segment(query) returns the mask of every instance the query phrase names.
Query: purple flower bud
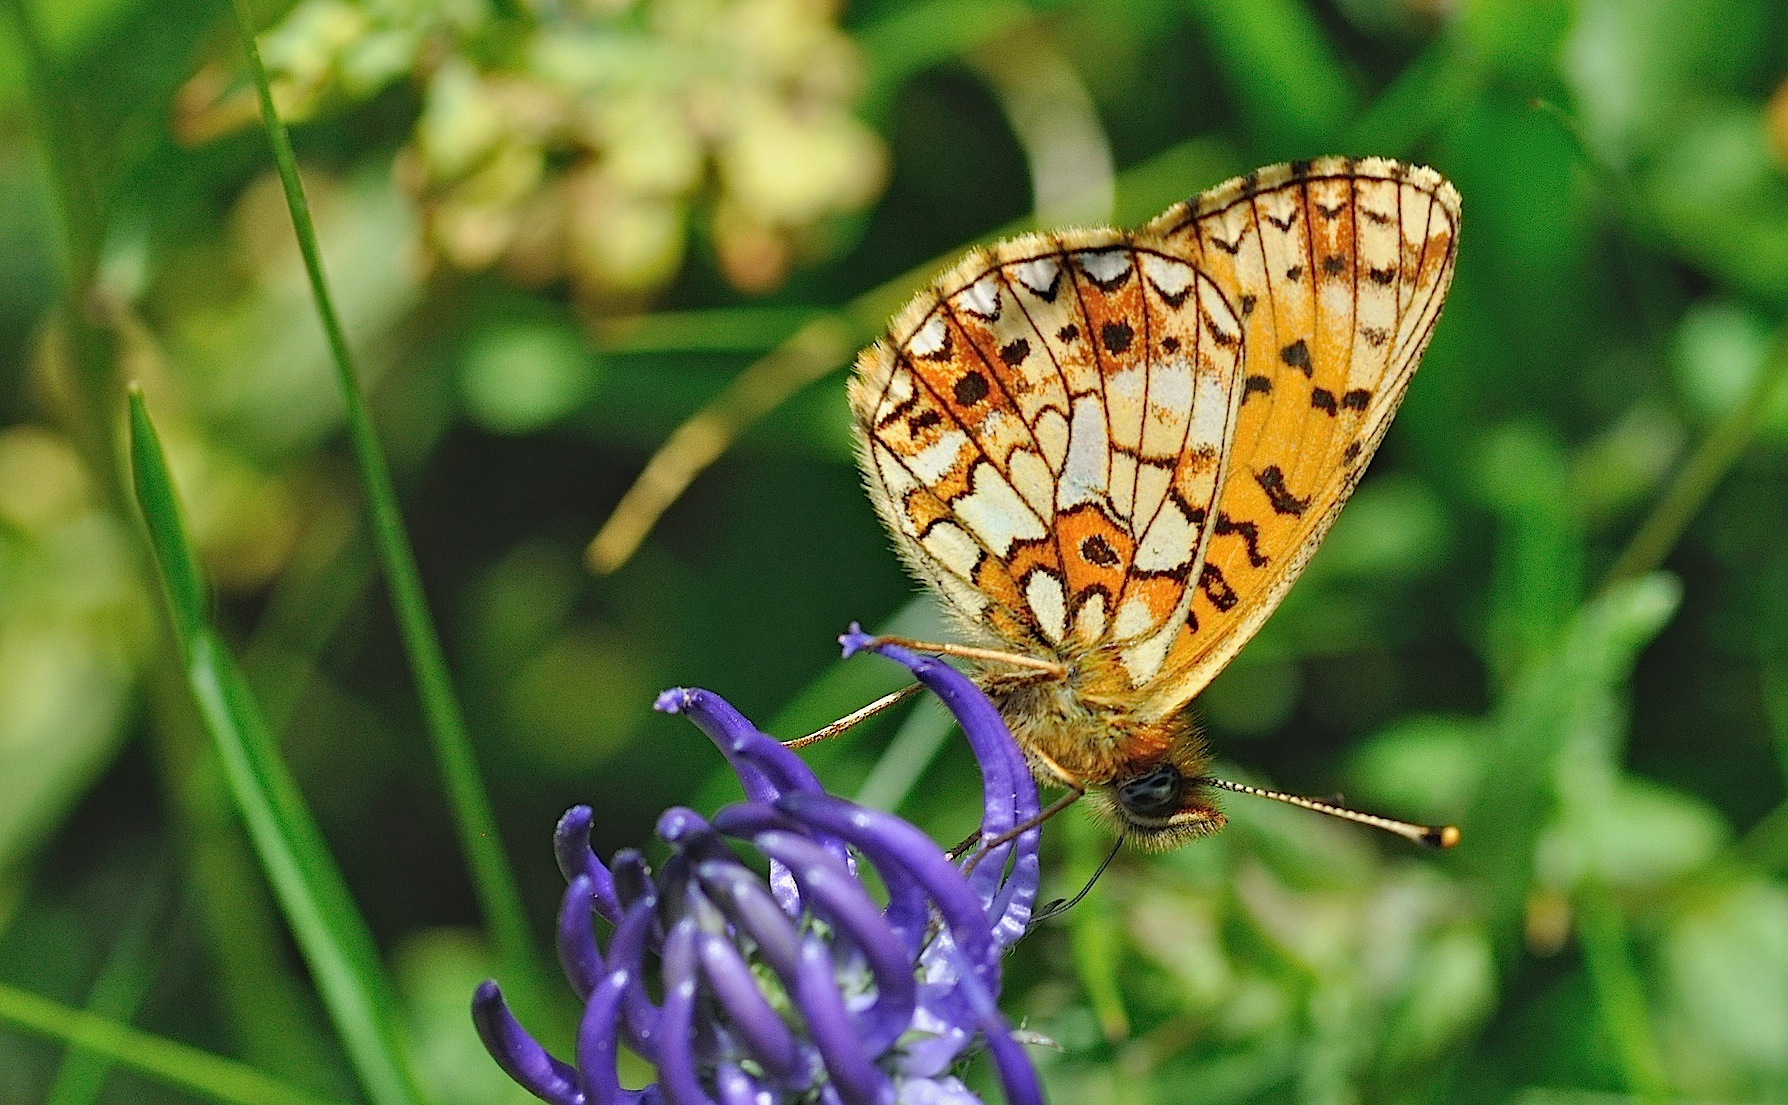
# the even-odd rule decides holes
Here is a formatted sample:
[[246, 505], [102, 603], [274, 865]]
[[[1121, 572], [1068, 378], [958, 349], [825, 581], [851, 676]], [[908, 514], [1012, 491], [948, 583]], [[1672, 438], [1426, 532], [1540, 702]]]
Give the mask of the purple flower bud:
[[[1038, 795], [1025, 762], [994, 707], [971, 681], [942, 662], [875, 642], [854, 627], [842, 640], [847, 654], [867, 647], [903, 664], [942, 699], [964, 729], [984, 776], [981, 846], [957, 862], [904, 820], [827, 795], [805, 763], [709, 691], [673, 689], [657, 699], [660, 711], [687, 714], [729, 760], [747, 795], [709, 820], [680, 807], [661, 815], [656, 834], [673, 852], [655, 872], [630, 850], [603, 864], [589, 848], [592, 812], [580, 806], [562, 817], [554, 846], [568, 883], [559, 919], [558, 955], [574, 990], [585, 1002], [573, 1067], [547, 1054], [511, 1017], [494, 981], [477, 989], [473, 1023], [498, 1064], [531, 1093], [556, 1105], [761, 1105], [795, 1101], [842, 1105], [980, 1105], [950, 1071], [967, 1056], [986, 1049], [1008, 1103], [1042, 1105], [1036, 1073], [997, 1007], [1002, 952], [1024, 933], [1037, 892]], [[658, 1081], [635, 1091], [620, 1086], [616, 1058], [623, 1045], [656, 1067]], [[859, 877], [858, 863], [871, 867], [888, 900], [881, 906]], [[740, 843], [763, 856], [769, 881], [737, 856]]]

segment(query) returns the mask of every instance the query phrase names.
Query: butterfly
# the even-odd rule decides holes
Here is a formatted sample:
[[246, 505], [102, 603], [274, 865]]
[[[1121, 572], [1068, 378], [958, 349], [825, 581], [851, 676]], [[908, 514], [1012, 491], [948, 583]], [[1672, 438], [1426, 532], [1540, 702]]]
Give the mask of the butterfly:
[[1460, 213], [1458, 192], [1435, 171], [1386, 159], [1328, 157], [1258, 169], [1174, 206], [1135, 232], [1101, 229], [1032, 234], [973, 251], [896, 315], [885, 337], [861, 353], [848, 391], [859, 458], [873, 504], [910, 570], [933, 591], [971, 645], [960, 654], [1012, 660], [983, 666], [980, 676], [1040, 781], [1067, 785], [1144, 846], [1168, 847], [1221, 828], [1203, 743], [1184, 708], [1252, 637], [1308, 563], [1381, 441], [1427, 346], [1453, 275]]

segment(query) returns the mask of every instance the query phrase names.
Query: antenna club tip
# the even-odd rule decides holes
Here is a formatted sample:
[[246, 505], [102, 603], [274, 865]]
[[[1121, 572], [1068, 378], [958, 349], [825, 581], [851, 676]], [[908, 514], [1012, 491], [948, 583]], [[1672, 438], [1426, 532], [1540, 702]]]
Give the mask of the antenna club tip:
[[1461, 838], [1460, 830], [1456, 826], [1448, 825], [1428, 829], [1421, 835], [1420, 840], [1424, 845], [1439, 849], [1449, 849], [1457, 845]]

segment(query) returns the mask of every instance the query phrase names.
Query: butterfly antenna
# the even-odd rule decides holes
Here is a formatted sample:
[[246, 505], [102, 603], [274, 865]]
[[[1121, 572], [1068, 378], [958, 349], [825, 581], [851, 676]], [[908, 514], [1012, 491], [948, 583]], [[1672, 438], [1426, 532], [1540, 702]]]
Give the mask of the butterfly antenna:
[[1084, 899], [1118, 853], [1124, 842], [1124, 836], [1120, 833], [1112, 847], [1083, 887], [1070, 899], [1053, 901], [1035, 913], [1031, 919], [1029, 927], [1033, 927], [1061, 915]]
[[1211, 777], [1204, 777], [1198, 781], [1223, 790], [1262, 797], [1380, 829], [1425, 846], [1442, 849], [1450, 848], [1457, 844], [1461, 835], [1456, 825], [1430, 826], [1407, 822], [1350, 809], [1335, 802], [1324, 801]]

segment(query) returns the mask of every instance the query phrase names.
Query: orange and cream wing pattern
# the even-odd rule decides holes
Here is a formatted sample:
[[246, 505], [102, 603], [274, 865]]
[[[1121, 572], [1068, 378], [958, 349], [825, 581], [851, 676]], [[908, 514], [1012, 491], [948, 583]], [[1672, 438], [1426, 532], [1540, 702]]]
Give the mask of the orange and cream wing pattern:
[[885, 340], [863, 352], [849, 394], [870, 495], [908, 563], [976, 635], [1020, 652], [1069, 660], [1098, 648], [1115, 652], [1134, 687], [1150, 685], [1186, 622], [1243, 390], [1242, 326], [1228, 296], [1184, 255], [1111, 230], [1030, 236], [973, 253], [896, 317]]
[[1096, 652], [1115, 657], [1139, 718], [1165, 718], [1186, 705], [1253, 635], [1303, 569], [1376, 450], [1426, 346], [1452, 277], [1459, 215], [1458, 193], [1434, 171], [1383, 159], [1324, 158], [1258, 170], [1173, 207], [1136, 234], [1105, 230], [1030, 236], [974, 252], [911, 303], [860, 360], [849, 391], [860, 455], [872, 499], [907, 562], [975, 635], [1018, 652], [1075, 665]]
[[1457, 191], [1434, 171], [1383, 159], [1328, 158], [1265, 169], [1219, 186], [1163, 214], [1141, 233], [1215, 282], [1242, 322], [1245, 349], [1236, 426], [1227, 446], [1226, 473], [1188, 616], [1174, 641], [1144, 713], [1160, 716], [1180, 709], [1224, 667], [1277, 605], [1328, 530], [1389, 426], [1433, 330], [1453, 274], [1460, 211]]

